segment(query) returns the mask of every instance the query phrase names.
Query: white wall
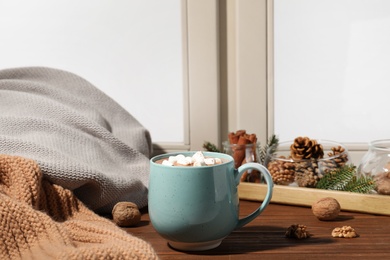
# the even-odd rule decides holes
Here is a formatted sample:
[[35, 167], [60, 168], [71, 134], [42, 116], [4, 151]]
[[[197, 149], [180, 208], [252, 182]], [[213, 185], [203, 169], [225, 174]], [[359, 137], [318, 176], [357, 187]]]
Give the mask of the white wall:
[[185, 138], [184, 110], [183, 74], [182, 19], [181, 0], [97, 0], [33, 0], [0, 1], [0, 69], [24, 66], [49, 66], [73, 72], [87, 79], [117, 101], [151, 131], [153, 142], [183, 143]]

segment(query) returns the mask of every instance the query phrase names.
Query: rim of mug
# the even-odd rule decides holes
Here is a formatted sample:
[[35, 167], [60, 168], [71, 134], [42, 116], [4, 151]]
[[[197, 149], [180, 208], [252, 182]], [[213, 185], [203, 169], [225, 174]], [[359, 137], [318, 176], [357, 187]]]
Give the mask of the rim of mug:
[[[197, 166], [179, 166], [181, 165], [175, 166], [171, 166], [165, 165], [158, 163], [156, 163], [156, 161], [164, 158], [169, 158], [169, 156], [174, 156], [182, 154], [186, 156], [186, 155], [191, 156], [195, 154], [195, 153], [200, 151], [180, 151], [176, 152], [172, 152], [156, 155], [151, 158], [149, 161], [155, 165], [163, 167], [185, 168], [200, 168], [215, 167], [225, 165], [229, 163], [233, 163], [234, 160], [233, 157], [228, 154], [220, 152], [201, 151], [205, 156], [210, 157], [219, 158], [223, 159], [224, 158], [229, 160], [223, 162], [223, 163], [211, 165]], [[218, 156], [212, 156], [214, 155], [220, 155]]]

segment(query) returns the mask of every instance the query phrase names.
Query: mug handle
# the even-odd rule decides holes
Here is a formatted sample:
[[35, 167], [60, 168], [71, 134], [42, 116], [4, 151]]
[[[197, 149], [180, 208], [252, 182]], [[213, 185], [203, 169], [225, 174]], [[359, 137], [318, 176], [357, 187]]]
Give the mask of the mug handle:
[[247, 170], [250, 169], [254, 169], [260, 171], [265, 179], [267, 186], [267, 193], [263, 201], [259, 207], [253, 212], [249, 215], [239, 220], [235, 228], [236, 229], [242, 227], [250, 222], [255, 218], [261, 214], [262, 212], [268, 205], [272, 197], [273, 185], [272, 177], [271, 176], [267, 168], [262, 165], [258, 163], [246, 163], [241, 166], [235, 171], [237, 171], [237, 175], [235, 178], [236, 184], [237, 186], [240, 182], [241, 175]]

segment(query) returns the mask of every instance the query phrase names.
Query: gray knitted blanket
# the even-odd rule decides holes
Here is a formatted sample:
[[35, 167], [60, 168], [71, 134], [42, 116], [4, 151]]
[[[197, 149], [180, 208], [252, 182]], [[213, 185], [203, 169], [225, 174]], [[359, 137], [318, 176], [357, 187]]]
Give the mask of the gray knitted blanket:
[[149, 133], [137, 120], [114, 101], [88, 82], [76, 75], [63, 71], [40, 67], [31, 67], [0, 70], [0, 154], [17, 155], [35, 160], [41, 168], [45, 178], [51, 182], [62, 186], [73, 191], [78, 198], [88, 207], [98, 213], [108, 213], [118, 201], [133, 201], [141, 208], [147, 205], [147, 191], [149, 168], [149, 157], [151, 153], [151, 141]]

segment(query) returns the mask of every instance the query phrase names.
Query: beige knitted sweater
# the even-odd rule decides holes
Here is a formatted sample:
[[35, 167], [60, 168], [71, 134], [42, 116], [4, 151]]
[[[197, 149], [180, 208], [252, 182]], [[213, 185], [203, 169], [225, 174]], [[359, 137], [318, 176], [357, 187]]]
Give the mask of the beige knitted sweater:
[[67, 189], [51, 183], [42, 177], [41, 170], [35, 161], [16, 156], [0, 155], [0, 223], [1, 227], [0, 254], [0, 259], [158, 259], [152, 247], [146, 242], [123, 231], [108, 219], [99, 216], [89, 209]]

